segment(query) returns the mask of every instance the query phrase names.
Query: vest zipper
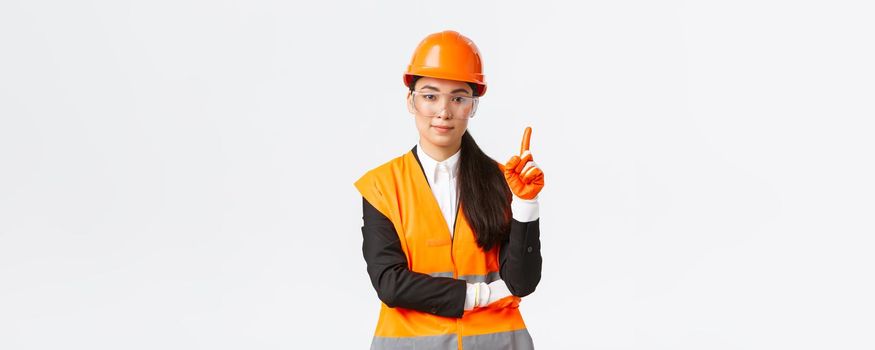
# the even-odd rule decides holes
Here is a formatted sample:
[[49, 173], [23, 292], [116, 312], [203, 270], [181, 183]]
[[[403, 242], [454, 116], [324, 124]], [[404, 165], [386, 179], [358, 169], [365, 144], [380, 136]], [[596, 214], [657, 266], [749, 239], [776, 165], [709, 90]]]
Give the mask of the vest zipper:
[[[454, 221], [451, 233], [452, 236], [451, 241], [451, 260], [453, 265], [454, 273], [454, 278], [458, 279], [457, 265], [455, 263], [455, 247], [454, 243], [456, 235], [455, 234], [455, 229], [458, 223], [459, 207], [457, 199], [457, 209], [455, 214]], [[462, 325], [461, 318], [456, 319], [457, 327], [457, 345], [458, 350], [463, 350], [462, 337], [461, 335], [462, 331]], [[466, 291], [467, 289], [467, 283], [466, 285]], [[464, 316], [464, 309], [463, 314]]]

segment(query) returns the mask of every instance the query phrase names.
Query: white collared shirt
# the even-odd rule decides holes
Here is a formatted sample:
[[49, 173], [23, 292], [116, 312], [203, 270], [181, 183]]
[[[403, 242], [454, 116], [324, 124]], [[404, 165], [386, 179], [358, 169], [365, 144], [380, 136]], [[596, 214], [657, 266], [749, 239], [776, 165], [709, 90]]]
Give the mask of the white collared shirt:
[[423, 167], [425, 174], [435, 198], [437, 201], [449, 228], [452, 238], [457, 204], [456, 180], [458, 173], [461, 149], [451, 156], [443, 161], [437, 161], [423, 151], [420, 141], [417, 147], [417, 155]]
[[[451, 236], [453, 235], [456, 210], [458, 203], [458, 195], [456, 187], [459, 168], [460, 149], [453, 155], [442, 161], [437, 161], [422, 150], [421, 140], [416, 147], [417, 154], [435, 198], [447, 223]], [[539, 207], [537, 197], [530, 200], [521, 199], [514, 194], [511, 205], [513, 219], [522, 222], [534, 221], [539, 215]]]

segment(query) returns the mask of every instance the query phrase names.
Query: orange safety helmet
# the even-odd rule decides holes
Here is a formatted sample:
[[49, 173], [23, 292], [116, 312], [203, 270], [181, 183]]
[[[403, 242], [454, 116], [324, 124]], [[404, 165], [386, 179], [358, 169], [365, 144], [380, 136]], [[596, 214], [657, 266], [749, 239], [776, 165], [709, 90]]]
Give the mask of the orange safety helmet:
[[414, 76], [422, 76], [475, 83], [479, 89], [474, 94], [481, 97], [486, 91], [485, 77], [482, 73], [482, 65], [479, 51], [475, 44], [468, 38], [455, 31], [447, 30], [445, 31], [431, 34], [421, 41], [413, 54], [411, 62], [403, 76], [405, 85], [409, 88]]

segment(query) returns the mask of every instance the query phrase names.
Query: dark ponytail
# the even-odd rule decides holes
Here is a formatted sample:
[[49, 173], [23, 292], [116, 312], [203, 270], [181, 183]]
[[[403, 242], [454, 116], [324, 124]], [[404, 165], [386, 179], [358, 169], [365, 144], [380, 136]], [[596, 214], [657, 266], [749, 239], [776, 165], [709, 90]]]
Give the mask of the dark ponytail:
[[462, 135], [458, 181], [459, 197], [464, 215], [475, 234], [478, 246], [486, 252], [501, 244], [508, 236], [510, 227], [511, 211], [510, 205], [512, 194], [504, 176], [498, 166], [497, 162], [485, 154], [476, 143], [468, 130]]
[[[459, 198], [466, 219], [475, 235], [478, 246], [484, 251], [488, 251], [501, 244], [508, 237], [512, 215], [510, 206], [512, 193], [496, 161], [485, 154], [478, 146], [468, 130], [462, 135], [459, 165], [458, 186]], [[417, 80], [422, 76], [413, 76], [408, 87], [413, 92]], [[473, 83], [468, 83], [475, 96], [479, 96], [479, 87]]]

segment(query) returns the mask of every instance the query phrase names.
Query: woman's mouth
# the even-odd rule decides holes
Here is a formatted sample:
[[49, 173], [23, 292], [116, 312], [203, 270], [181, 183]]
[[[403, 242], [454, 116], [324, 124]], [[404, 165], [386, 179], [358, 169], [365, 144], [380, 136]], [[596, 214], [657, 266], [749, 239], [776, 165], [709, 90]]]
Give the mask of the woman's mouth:
[[454, 128], [450, 127], [447, 127], [432, 125], [433, 128], [439, 133], [447, 133]]

